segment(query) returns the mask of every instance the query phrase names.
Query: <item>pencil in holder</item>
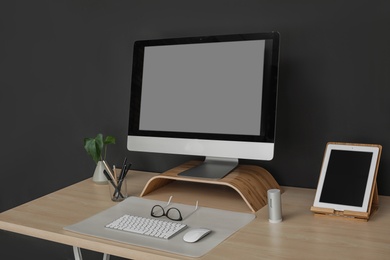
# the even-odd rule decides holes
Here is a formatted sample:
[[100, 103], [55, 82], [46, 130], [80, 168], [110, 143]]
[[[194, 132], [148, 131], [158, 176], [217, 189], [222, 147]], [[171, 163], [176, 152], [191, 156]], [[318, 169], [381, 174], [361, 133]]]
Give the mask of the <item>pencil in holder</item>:
[[112, 201], [118, 202], [122, 201], [128, 197], [127, 187], [127, 183], [126, 179], [121, 179], [123, 180], [118, 181], [115, 183], [109, 183], [109, 193]]

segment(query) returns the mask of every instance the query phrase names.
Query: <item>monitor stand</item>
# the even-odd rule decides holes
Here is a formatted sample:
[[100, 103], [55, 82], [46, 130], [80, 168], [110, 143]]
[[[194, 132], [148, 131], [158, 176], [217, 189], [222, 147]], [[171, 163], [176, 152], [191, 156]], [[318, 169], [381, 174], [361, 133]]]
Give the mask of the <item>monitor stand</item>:
[[189, 169], [178, 174], [178, 175], [183, 176], [202, 178], [216, 179], [220, 179], [224, 177], [232, 171], [238, 166], [238, 159], [230, 159], [210, 157], [206, 157], [203, 163], [195, 167]]
[[[231, 188], [240, 195], [243, 200], [252, 212], [256, 212], [267, 204], [267, 189], [281, 189], [277, 182], [269, 172], [263, 168], [256, 165], [238, 165], [231, 173], [220, 179], [210, 179], [184, 176], [179, 174], [204, 163], [205, 162], [192, 161], [187, 163], [183, 164], [151, 178], [145, 186], [140, 195], [142, 197], [152, 193], [159, 193], [172, 194], [172, 192], [181, 192], [172, 187], [177, 183], [186, 182], [192, 184], [192, 186], [207, 184], [208, 187], [201, 192], [208, 193], [207, 189], [214, 190], [212, 185], [220, 185], [220, 187], [227, 187]], [[184, 195], [188, 190], [184, 190]]]

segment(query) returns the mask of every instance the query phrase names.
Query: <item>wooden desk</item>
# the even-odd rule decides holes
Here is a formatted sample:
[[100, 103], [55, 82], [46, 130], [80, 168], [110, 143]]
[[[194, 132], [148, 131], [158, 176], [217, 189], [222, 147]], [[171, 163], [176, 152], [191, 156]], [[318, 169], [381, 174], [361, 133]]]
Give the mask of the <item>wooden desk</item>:
[[[325, 217], [315, 217], [310, 210], [314, 199], [315, 191], [310, 189], [283, 187], [284, 191], [282, 196], [283, 222], [278, 224], [272, 224], [268, 222], [268, 209], [264, 207], [256, 213], [257, 218], [200, 259], [332, 259], [388, 259], [390, 254], [390, 197], [379, 196], [379, 209], [368, 222], [361, 222]], [[133, 259], [192, 259], [163, 252], [72, 233], [65, 231], [62, 227], [75, 223], [116, 204], [110, 201], [107, 185], [96, 185], [89, 179], [4, 212], [0, 214], [0, 228], [5, 230], [73, 246]], [[128, 187], [132, 195], [138, 196], [148, 179], [156, 175], [152, 173], [132, 171], [128, 176]], [[211, 205], [223, 208], [234, 208], [245, 211], [249, 209], [244, 205], [239, 205], [242, 200], [233, 198], [231, 202], [216, 202], [223, 198], [214, 198], [203, 202], [201, 197], [200, 202], [201, 206]], [[192, 205], [194, 197], [190, 196], [180, 198]], [[173, 192], [174, 190], [164, 192]]]

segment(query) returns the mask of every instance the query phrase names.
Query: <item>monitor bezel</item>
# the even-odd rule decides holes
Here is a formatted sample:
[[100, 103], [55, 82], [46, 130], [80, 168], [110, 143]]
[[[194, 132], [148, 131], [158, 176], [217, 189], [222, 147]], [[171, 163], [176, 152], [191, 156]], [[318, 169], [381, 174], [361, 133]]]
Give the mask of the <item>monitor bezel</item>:
[[[278, 79], [279, 55], [279, 32], [270, 32], [268, 33], [257, 33], [243, 34], [191, 37], [144, 40], [134, 42], [132, 76], [128, 133], [129, 136], [170, 138], [210, 140], [246, 142], [259, 142], [273, 144], [275, 141], [276, 110]], [[146, 47], [151, 46], [206, 43], [237, 41], [247, 41], [250, 40], [266, 40], [266, 61], [268, 65], [263, 67], [270, 69], [265, 71], [264, 78], [262, 107], [261, 124], [260, 135], [239, 135], [225, 134], [203, 133], [179, 132], [141, 130], [139, 127], [142, 89], [142, 80], [144, 51]]]

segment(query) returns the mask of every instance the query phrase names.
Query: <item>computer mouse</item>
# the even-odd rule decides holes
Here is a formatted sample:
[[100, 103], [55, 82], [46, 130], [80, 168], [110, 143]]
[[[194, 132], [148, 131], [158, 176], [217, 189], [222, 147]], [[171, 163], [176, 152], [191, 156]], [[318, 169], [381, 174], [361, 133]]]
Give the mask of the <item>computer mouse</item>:
[[191, 243], [197, 242], [198, 241], [207, 235], [211, 232], [211, 230], [204, 228], [197, 228], [189, 231], [183, 236], [183, 240], [186, 242]]

